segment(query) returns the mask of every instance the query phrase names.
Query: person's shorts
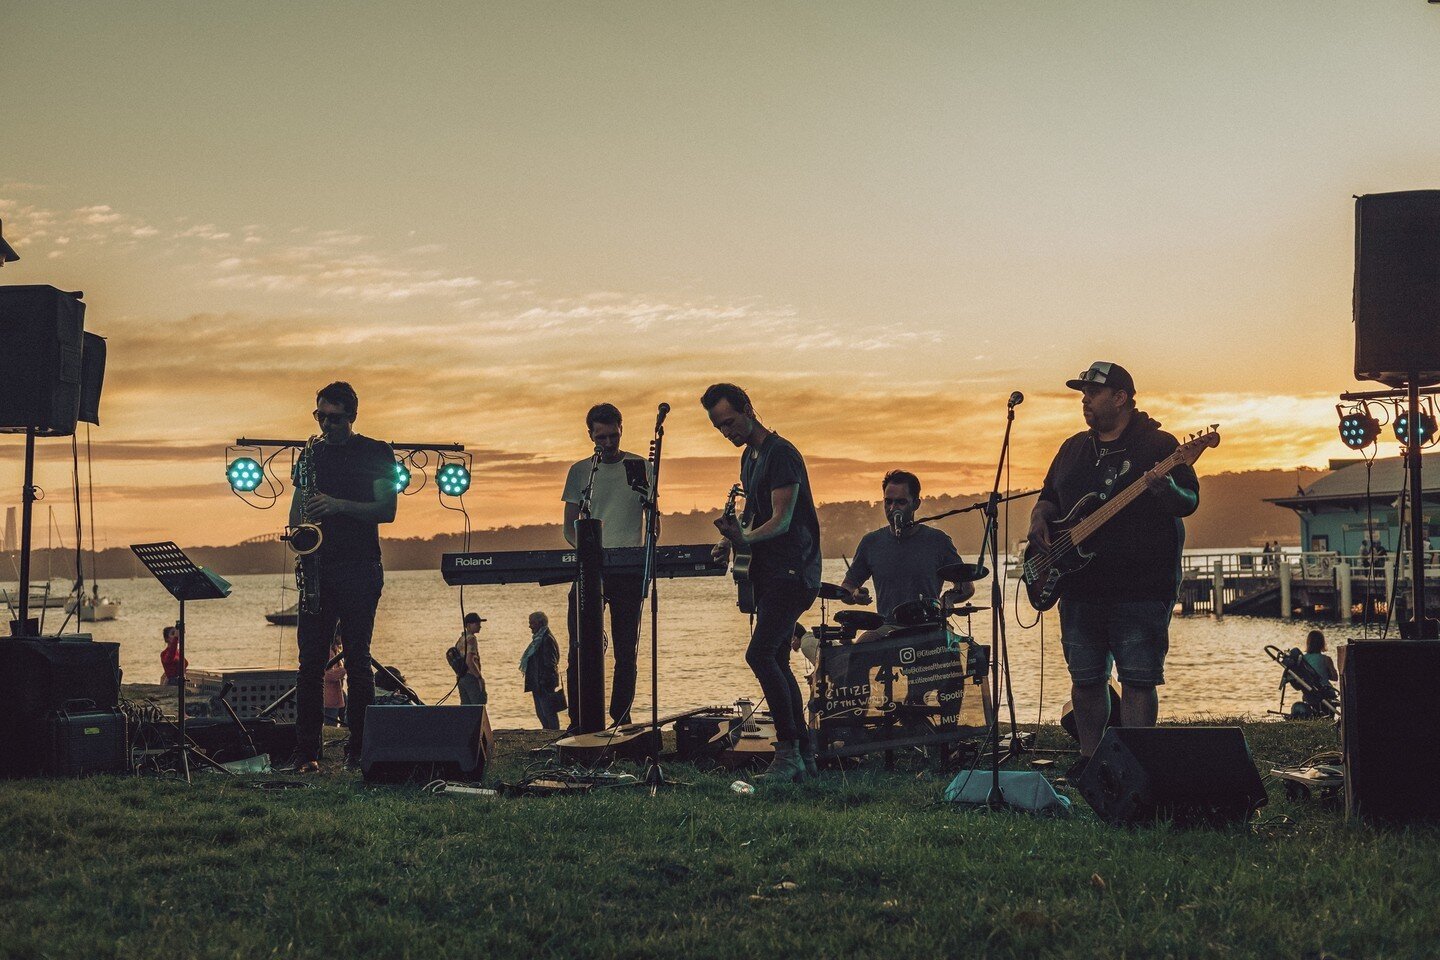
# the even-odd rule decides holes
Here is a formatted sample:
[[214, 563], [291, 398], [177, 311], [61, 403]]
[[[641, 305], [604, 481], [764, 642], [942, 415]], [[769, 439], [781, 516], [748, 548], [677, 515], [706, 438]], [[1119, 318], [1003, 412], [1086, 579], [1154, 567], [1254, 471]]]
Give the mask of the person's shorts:
[[1084, 686], [1104, 683], [1109, 679], [1112, 660], [1115, 665], [1121, 683], [1155, 687], [1164, 683], [1164, 661], [1168, 648], [1168, 628], [1173, 610], [1173, 602], [1161, 600], [1122, 601], [1094, 601], [1062, 599], [1060, 603], [1061, 641], [1073, 684]]

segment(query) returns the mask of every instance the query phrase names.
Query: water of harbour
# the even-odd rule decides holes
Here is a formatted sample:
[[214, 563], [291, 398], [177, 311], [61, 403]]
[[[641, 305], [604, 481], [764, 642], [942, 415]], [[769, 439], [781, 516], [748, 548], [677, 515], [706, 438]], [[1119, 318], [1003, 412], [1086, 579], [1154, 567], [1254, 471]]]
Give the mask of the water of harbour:
[[[1263, 654], [1263, 646], [1302, 647], [1309, 624], [1247, 617], [1175, 617], [1164, 685], [1161, 691], [1162, 718], [1261, 716], [1278, 705], [1279, 668]], [[736, 608], [729, 578], [660, 580], [659, 685], [661, 713], [761, 694], [743, 658], [749, 619]], [[461, 590], [446, 585], [437, 571], [389, 571], [377, 615], [373, 652], [383, 663], [398, 668], [426, 703], [435, 703], [452, 688], [454, 677], [442, 654], [460, 632]], [[294, 593], [280, 593], [289, 576], [277, 574], [235, 576], [230, 598], [187, 604], [187, 653], [192, 668], [293, 667], [296, 661], [294, 627], [269, 626], [263, 615], [293, 601]], [[481, 635], [481, 657], [488, 688], [492, 720], [497, 727], [537, 726], [530, 696], [525, 694], [517, 660], [530, 639], [526, 621], [531, 610], [547, 611], [563, 648], [566, 586], [511, 585], [464, 588], [464, 605], [488, 618]], [[1019, 720], [1053, 722], [1070, 694], [1055, 609], [1045, 615], [1042, 626], [1024, 628], [1016, 620], [1015, 580], [1006, 580], [1005, 591], [1011, 672]], [[119, 620], [83, 625], [98, 640], [119, 641], [125, 682], [156, 683], [160, 677], [161, 628], [176, 619], [176, 604], [154, 579], [106, 581], [103, 588], [123, 601]], [[649, 712], [650, 637], [648, 606], [641, 637], [637, 714]], [[991, 639], [989, 612], [972, 617], [969, 632], [984, 643]], [[845, 574], [842, 560], [825, 561], [825, 579], [838, 583]], [[1333, 646], [1347, 635], [1337, 624], [1322, 625]], [[1022, 597], [1019, 620], [1029, 624], [1036, 616]], [[802, 621], [810, 626], [821, 621], [818, 601]], [[46, 630], [52, 633], [64, 612], [49, 610]], [[809, 666], [798, 653], [792, 666], [801, 677]], [[978, 584], [978, 598], [989, 597], [989, 582]], [[831, 603], [829, 616], [844, 608]]]

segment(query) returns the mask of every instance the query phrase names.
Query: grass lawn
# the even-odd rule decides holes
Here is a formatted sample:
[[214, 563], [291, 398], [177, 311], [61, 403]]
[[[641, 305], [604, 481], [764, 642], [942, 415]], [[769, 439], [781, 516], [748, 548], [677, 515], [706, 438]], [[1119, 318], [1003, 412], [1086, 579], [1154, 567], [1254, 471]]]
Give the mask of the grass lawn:
[[[690, 782], [651, 798], [644, 789], [614, 789], [574, 797], [494, 799], [426, 795], [414, 787], [371, 787], [339, 769], [311, 778], [308, 790], [265, 791], [248, 781], [199, 773], [194, 783], [117, 777], [0, 783], [0, 950], [5, 958], [354, 956], [773, 957], [1431, 957], [1440, 955], [1440, 829], [1379, 830], [1343, 822], [1342, 812], [1313, 803], [1291, 804], [1274, 782], [1262, 818], [1289, 815], [1290, 828], [1179, 831], [1163, 826], [1125, 831], [1102, 825], [1077, 797], [1074, 816], [1061, 820], [953, 809], [936, 802], [949, 777], [912, 766], [888, 773], [875, 762], [857, 771], [827, 773], [820, 782], [739, 796], [728, 788], [735, 776], [670, 765], [668, 774]], [[1333, 727], [1321, 722], [1247, 724], [1247, 738], [1264, 774], [1270, 762], [1297, 762], [1337, 744]], [[495, 774], [514, 778], [527, 761], [534, 734], [507, 734]], [[1063, 745], [1063, 734], [1045, 729], [1041, 744]]]

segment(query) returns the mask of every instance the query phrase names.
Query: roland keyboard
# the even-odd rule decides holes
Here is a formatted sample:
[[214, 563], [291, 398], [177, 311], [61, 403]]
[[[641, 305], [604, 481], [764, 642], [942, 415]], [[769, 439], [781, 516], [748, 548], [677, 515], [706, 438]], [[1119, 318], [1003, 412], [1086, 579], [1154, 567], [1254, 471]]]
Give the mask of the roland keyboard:
[[[579, 575], [576, 550], [555, 550], [444, 553], [441, 570], [445, 582], [451, 586], [526, 583], [555, 584], [571, 582]], [[682, 577], [723, 576], [727, 571], [727, 562], [712, 559], [712, 544], [657, 546], [654, 576], [667, 578]], [[644, 547], [617, 547], [604, 549], [604, 572], [609, 573], [643, 575]]]

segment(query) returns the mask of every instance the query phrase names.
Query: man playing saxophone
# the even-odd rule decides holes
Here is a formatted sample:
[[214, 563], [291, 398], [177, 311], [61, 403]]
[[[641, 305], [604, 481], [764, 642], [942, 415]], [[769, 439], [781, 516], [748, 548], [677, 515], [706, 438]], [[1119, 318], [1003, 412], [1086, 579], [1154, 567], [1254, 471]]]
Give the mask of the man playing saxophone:
[[348, 694], [346, 710], [350, 733], [345, 765], [357, 766], [362, 752], [365, 710], [373, 698], [374, 686], [370, 650], [375, 614], [383, 585], [378, 525], [394, 521], [397, 501], [395, 458], [390, 445], [353, 432], [359, 398], [347, 382], [333, 382], [318, 392], [314, 417], [321, 429], [321, 439], [308, 445], [297, 464], [289, 519], [291, 527], [314, 523], [321, 533], [319, 547], [304, 559], [301, 611], [298, 624], [299, 667], [296, 694], [296, 752], [289, 766], [301, 773], [318, 771], [323, 719], [323, 671], [337, 626], [343, 630]]

